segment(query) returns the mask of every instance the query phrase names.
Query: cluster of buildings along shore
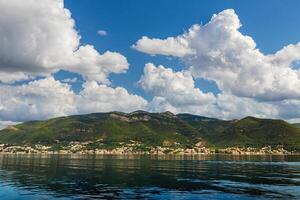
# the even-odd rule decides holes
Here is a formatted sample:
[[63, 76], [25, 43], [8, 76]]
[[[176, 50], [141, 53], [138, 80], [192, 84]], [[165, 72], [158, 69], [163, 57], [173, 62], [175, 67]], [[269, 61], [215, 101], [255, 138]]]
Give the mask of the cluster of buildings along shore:
[[106, 149], [100, 148], [91, 149], [87, 148], [87, 142], [83, 143], [79, 142], [70, 142], [67, 146], [63, 147], [59, 150], [53, 150], [51, 146], [38, 145], [30, 146], [25, 145], [23, 146], [14, 146], [6, 144], [0, 144], [0, 153], [29, 153], [62, 154], [114, 154], [118, 155], [127, 154], [150, 154], [163, 155], [167, 154], [182, 155], [212, 154], [221, 153], [225, 154], [242, 155], [264, 155], [268, 154], [281, 155], [294, 154], [298, 153], [285, 150], [283, 147], [279, 146], [273, 148], [270, 146], [259, 148], [248, 147], [246, 148], [234, 147], [230, 147], [222, 149], [214, 149], [196, 145], [191, 148], [182, 148], [178, 147], [174, 148], [157, 146], [158, 147], [147, 147], [143, 149], [139, 148], [141, 144], [128, 144], [118, 147], [110, 149]]

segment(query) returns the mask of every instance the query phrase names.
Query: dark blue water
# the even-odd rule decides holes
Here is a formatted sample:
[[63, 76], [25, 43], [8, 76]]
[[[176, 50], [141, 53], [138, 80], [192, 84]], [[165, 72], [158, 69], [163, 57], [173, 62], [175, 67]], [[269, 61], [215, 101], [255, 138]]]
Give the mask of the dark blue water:
[[0, 199], [80, 199], [201, 199], [300, 199], [300, 156], [231, 156], [227, 155], [203, 156], [188, 156], [184, 157], [168, 156], [159, 157], [155, 156], [74, 156], [50, 155], [46, 156], [36, 155], [0, 155]]

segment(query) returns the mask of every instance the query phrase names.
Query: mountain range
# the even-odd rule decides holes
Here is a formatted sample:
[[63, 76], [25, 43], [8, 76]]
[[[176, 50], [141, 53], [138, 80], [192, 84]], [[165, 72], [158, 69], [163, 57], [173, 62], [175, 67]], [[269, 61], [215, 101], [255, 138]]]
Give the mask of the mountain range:
[[253, 147], [276, 146], [280, 145], [287, 149], [296, 150], [300, 150], [300, 131], [299, 124], [290, 124], [285, 121], [276, 119], [264, 119], [252, 117], [247, 117], [237, 120], [224, 120], [189, 114], [174, 114], [170, 112], [156, 113], [151, 113], [143, 111], [136, 111], [131, 113], [115, 112], [86, 114], [61, 117], [40, 121], [31, 121], [8, 127], [0, 131], [0, 143], [5, 144], [23, 145], [28, 144], [62, 145], [71, 142], [80, 142], [93, 141], [95, 145], [99, 142], [109, 148], [135, 141], [147, 146], [192, 146], [199, 143], [204, 146], [215, 148], [238, 147]]

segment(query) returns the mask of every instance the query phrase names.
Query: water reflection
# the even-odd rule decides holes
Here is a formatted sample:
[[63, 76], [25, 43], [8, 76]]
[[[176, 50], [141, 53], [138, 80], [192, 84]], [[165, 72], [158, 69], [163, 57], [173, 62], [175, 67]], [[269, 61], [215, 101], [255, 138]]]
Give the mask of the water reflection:
[[22, 199], [61, 198], [84, 199], [88, 198], [109, 199], [172, 199], [176, 198], [193, 199], [205, 199], [209, 198], [222, 199], [258, 199], [277, 198], [300, 199], [300, 160], [299, 156], [238, 156], [226, 155], [194, 156], [118, 156], [86, 155], [81, 156], [75, 155], [0, 155], [0, 196], [10, 199], [18, 198]]

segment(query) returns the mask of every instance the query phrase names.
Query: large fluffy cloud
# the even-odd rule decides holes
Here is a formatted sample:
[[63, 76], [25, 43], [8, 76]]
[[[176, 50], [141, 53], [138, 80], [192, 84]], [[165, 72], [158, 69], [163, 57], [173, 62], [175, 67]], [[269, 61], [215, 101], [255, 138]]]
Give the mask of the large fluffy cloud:
[[[95, 112], [100, 112], [116, 110], [125, 111], [132, 111], [138, 109], [144, 109], [147, 103], [142, 97], [135, 95], [129, 94], [125, 88], [119, 87], [113, 88], [108, 86], [109, 82], [108, 77], [110, 73], [124, 73], [129, 67], [126, 57], [118, 53], [107, 51], [101, 54], [91, 44], [80, 44], [81, 37], [75, 27], [75, 23], [71, 16], [71, 12], [65, 8], [63, 0], [12, 0], [8, 1], [4, 0], [0, 0], [0, 11], [1, 15], [0, 20], [0, 127], [16, 122], [45, 119], [58, 116]], [[60, 70], [65, 70], [75, 72], [81, 74], [85, 81], [80, 92], [76, 93], [72, 90], [69, 84], [73, 79], [66, 79], [62, 81], [56, 80], [50, 75]], [[11, 84], [17, 81], [23, 81], [27, 80], [25, 83]]]
[[[286, 99], [300, 99], [300, 73], [299, 69], [292, 67], [292, 63], [300, 59], [300, 44], [294, 45], [290, 45], [271, 55], [265, 55], [256, 48], [256, 44], [252, 38], [243, 34], [238, 30], [241, 26], [239, 19], [234, 10], [229, 9], [213, 16], [209, 22], [202, 26], [198, 25], [194, 25], [184, 34], [174, 38], [170, 37], [166, 39], [150, 39], [146, 37], [141, 38], [133, 47], [140, 51], [151, 54], [157, 54], [180, 57], [186, 64], [193, 76], [215, 81], [220, 89], [224, 92], [233, 94], [237, 96], [253, 98], [262, 101], [278, 101]], [[175, 51], [178, 47], [179, 51]]]
[[175, 72], [170, 68], [166, 68], [161, 65], [157, 67], [151, 63], [146, 64], [144, 69], [144, 73], [139, 82], [139, 85], [147, 92], [154, 96], [153, 100], [149, 103], [148, 108], [151, 111], [158, 112], [168, 110], [177, 113], [183, 112], [187, 112], [199, 114], [212, 116], [213, 114], [215, 117], [216, 110], [214, 104], [216, 100], [215, 96], [211, 93], [204, 93], [199, 89], [195, 87], [194, 80], [189, 71]]
[[5, 121], [23, 121], [37, 119], [44, 119], [50, 117], [74, 113], [75, 109], [75, 95], [70, 89], [69, 85], [60, 83], [60, 82], [55, 80], [51, 77], [39, 80], [32, 81], [28, 84], [17, 86], [0, 86], [0, 120]]
[[[277, 106], [270, 102], [259, 102], [251, 98], [245, 97], [238, 97], [234, 95], [227, 93], [221, 93], [217, 95], [216, 107], [216, 111], [212, 116], [218, 117], [224, 119], [238, 119], [247, 116], [252, 116], [264, 118], [280, 118], [284, 117], [279, 113], [280, 106]], [[300, 105], [300, 100], [299, 103]], [[285, 118], [288, 119], [290, 118]]]
[[12, 82], [15, 80], [24, 80], [31, 76], [42, 75], [48, 75], [61, 69], [67, 70], [79, 73], [89, 80], [94, 80], [105, 83], [109, 82], [107, 78], [108, 74], [113, 73], [121, 73], [127, 70], [128, 66], [127, 58], [118, 53], [108, 51], [101, 55], [92, 45], [84, 45], [80, 44], [80, 36], [75, 28], [75, 23], [71, 16], [70, 11], [64, 7], [63, 0], [9, 0], [0, 0], [0, 11], [1, 15], [0, 20], [0, 81], [5, 82]]
[[74, 93], [70, 88], [70, 85], [61, 82], [50, 77], [44, 79], [31, 81], [30, 83], [16, 86], [5, 85], [0, 87], [0, 121], [22, 121], [46, 119], [52, 117], [74, 114], [79, 114], [95, 112], [103, 112], [115, 110], [122, 111], [132, 111], [140, 109], [145, 109], [147, 101], [136, 95], [129, 94], [126, 89], [120, 87], [114, 88], [102, 85], [94, 81], [84, 83], [82, 91], [78, 94]]
[[228, 93], [224, 92], [214, 96], [212, 93], [203, 93], [200, 89], [195, 87], [194, 80], [189, 71], [174, 72], [171, 68], [166, 68], [163, 66], [156, 66], [150, 63], [145, 64], [144, 73], [139, 82], [140, 86], [147, 92], [153, 95], [154, 97], [148, 106], [148, 110], [158, 112], [168, 110], [177, 113], [185, 112], [226, 119], [238, 118], [250, 115], [260, 117], [278, 117], [280, 106], [275, 106], [271, 104], [267, 103], [258, 102], [250, 98], [244, 97], [238, 97]]
[[173, 106], [178, 107], [188, 105], [204, 105], [208, 103], [214, 102], [215, 98], [212, 93], [204, 93], [199, 89], [195, 87], [194, 81], [189, 71], [178, 72], [174, 72], [171, 68], [166, 68], [161, 65], [157, 67], [153, 63], [149, 63], [145, 65], [144, 74], [140, 80], [139, 83], [143, 89], [155, 96], [161, 97], [165, 97]]
[[146, 109], [147, 101], [137, 95], [127, 93], [129, 92], [125, 88], [121, 87], [112, 88], [105, 85], [101, 85], [94, 81], [86, 82], [83, 86], [83, 90], [78, 94], [77, 99], [77, 107], [78, 113], [102, 112], [115, 111], [121, 111], [128, 112], [136, 110], [141, 110]]

